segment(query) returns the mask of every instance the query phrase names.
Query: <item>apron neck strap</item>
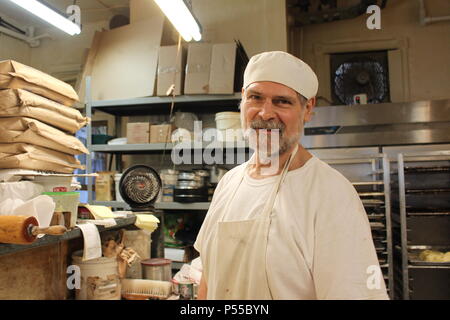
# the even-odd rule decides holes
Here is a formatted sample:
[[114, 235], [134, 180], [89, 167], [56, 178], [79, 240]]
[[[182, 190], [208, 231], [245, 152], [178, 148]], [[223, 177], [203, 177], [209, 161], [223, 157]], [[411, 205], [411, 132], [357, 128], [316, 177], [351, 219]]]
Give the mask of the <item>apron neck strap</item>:
[[283, 169], [276, 182], [273, 188], [268, 201], [267, 201], [262, 214], [263, 217], [269, 217], [272, 211], [276, 197], [278, 193], [280, 187], [284, 180], [290, 166], [298, 150], [298, 144], [296, 144], [294, 149], [285, 163]]
[[[283, 169], [276, 182], [272, 190], [268, 201], [267, 201], [263, 211], [263, 217], [270, 216], [276, 196], [278, 192], [279, 188], [285, 177], [288, 171], [290, 165], [298, 150], [298, 144], [296, 144], [293, 150], [288, 159], [284, 165]], [[241, 184], [248, 167], [249, 166], [245, 167], [239, 180], [231, 196], [228, 201], [226, 206], [221, 215], [218, 221], [222, 221], [225, 216], [228, 209], [235, 196], [240, 184]]]

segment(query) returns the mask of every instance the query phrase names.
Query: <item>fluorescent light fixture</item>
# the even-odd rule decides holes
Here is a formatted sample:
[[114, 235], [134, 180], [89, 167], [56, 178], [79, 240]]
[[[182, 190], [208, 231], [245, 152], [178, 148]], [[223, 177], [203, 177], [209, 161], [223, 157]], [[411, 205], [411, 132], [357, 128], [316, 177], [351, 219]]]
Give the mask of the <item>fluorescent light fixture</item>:
[[12, 2], [32, 13], [47, 22], [58, 28], [71, 35], [79, 34], [81, 31], [79, 26], [68, 19], [62, 15], [51, 9], [42, 3], [36, 0], [9, 0]]
[[189, 42], [193, 39], [197, 41], [201, 40], [201, 31], [200, 26], [190, 10], [186, 4], [184, 0], [154, 0], [166, 16], [181, 35], [185, 41]]

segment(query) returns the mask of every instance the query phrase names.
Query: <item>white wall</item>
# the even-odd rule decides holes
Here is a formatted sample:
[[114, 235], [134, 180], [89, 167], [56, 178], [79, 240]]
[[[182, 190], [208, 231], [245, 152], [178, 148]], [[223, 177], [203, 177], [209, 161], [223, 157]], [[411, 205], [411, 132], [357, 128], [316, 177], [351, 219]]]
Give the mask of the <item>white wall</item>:
[[53, 39], [43, 39], [40, 46], [31, 50], [31, 62], [32, 66], [48, 73], [53, 73], [57, 70], [61, 70], [65, 67], [69, 68], [77, 66], [80, 67], [84, 62], [85, 55], [88, 48], [90, 47], [95, 31], [100, 31], [104, 28], [108, 28], [108, 21], [101, 21], [97, 22], [84, 24], [82, 30], [81, 34], [73, 36], [68, 35], [59, 31], [54, 28], [49, 28], [41, 31], [51, 35]]
[[29, 64], [31, 59], [31, 49], [28, 44], [22, 41], [16, 39], [7, 35], [0, 33], [0, 61], [7, 60], [11, 59], [19, 62], [25, 64]]
[[194, 12], [201, 24], [204, 32], [203, 36], [204, 40], [214, 42], [231, 42], [235, 39], [240, 40], [249, 56], [265, 51], [276, 50], [287, 50], [286, 8], [284, 0], [192, 0], [192, 6]]

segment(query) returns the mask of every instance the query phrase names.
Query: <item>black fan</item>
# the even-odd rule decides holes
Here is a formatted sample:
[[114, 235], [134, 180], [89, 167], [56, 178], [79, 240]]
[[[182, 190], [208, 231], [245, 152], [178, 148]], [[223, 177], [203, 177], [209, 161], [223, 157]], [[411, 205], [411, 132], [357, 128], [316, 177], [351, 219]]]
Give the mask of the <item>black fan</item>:
[[354, 96], [360, 94], [366, 94], [368, 103], [382, 103], [388, 93], [388, 84], [387, 73], [380, 62], [374, 60], [360, 59], [356, 58], [356, 59], [345, 62], [339, 65], [335, 72], [334, 79], [334, 92], [341, 102], [348, 105], [354, 104]]
[[160, 192], [162, 183], [159, 175], [153, 168], [143, 165], [136, 165], [129, 168], [123, 173], [119, 183], [119, 190], [120, 194], [126, 203], [130, 206], [133, 211], [141, 211], [154, 210], [154, 204], [159, 193]]

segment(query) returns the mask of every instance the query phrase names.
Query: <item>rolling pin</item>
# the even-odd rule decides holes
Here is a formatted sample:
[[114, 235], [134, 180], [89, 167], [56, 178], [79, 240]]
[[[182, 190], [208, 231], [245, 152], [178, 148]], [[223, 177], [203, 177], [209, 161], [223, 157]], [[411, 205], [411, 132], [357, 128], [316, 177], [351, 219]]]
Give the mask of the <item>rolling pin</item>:
[[37, 220], [34, 216], [16, 216], [0, 215], [0, 243], [23, 244], [30, 244], [35, 240], [38, 234], [60, 235], [65, 233], [67, 231], [66, 227], [58, 225], [45, 228], [39, 228], [39, 224]]

